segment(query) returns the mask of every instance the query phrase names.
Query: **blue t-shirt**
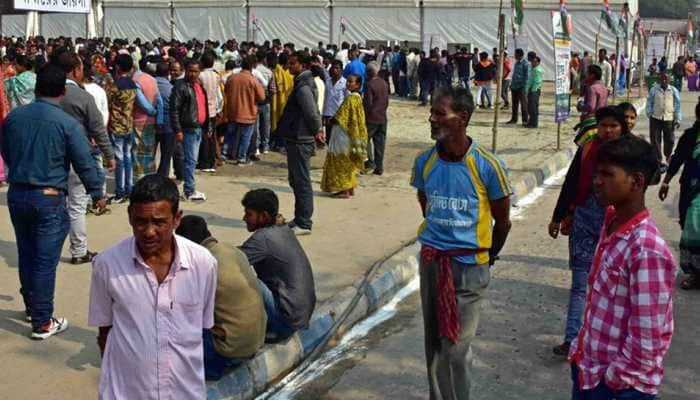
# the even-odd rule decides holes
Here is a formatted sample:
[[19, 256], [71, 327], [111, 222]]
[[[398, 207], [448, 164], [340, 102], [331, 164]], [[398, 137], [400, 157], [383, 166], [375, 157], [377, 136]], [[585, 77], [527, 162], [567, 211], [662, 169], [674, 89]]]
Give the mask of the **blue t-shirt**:
[[472, 249], [479, 250], [475, 255], [454, 257], [456, 261], [467, 264], [483, 264], [489, 261], [488, 251], [492, 243], [492, 230], [493, 222], [490, 207], [490, 201], [509, 196], [512, 192], [508, 178], [507, 170], [503, 162], [473, 141], [463, 160], [458, 162], [449, 162], [439, 158], [436, 146], [422, 153], [416, 158], [412, 174], [411, 185], [425, 193], [427, 200], [425, 219], [419, 230], [418, 238], [421, 243], [441, 250]]

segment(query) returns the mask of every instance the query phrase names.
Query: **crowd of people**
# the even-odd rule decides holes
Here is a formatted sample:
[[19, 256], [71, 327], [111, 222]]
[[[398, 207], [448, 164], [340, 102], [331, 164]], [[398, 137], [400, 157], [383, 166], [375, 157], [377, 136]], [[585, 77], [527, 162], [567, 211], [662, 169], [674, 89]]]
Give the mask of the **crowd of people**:
[[[99, 398], [205, 398], [205, 379], [220, 379], [226, 369], [250, 360], [266, 342], [282, 341], [308, 326], [316, 301], [311, 263], [296, 236], [311, 233], [314, 204], [309, 161], [318, 148], [327, 147], [321, 189], [337, 198], [352, 198], [359, 173], [383, 174], [390, 93], [432, 104], [429, 119], [434, 145], [416, 157], [411, 179], [425, 220], [419, 232], [421, 292], [425, 329], [426, 362], [431, 399], [469, 399], [471, 343], [476, 335], [481, 301], [488, 286], [491, 270], [510, 232], [511, 189], [506, 164], [473, 141], [466, 131], [477, 107], [490, 108], [499, 55], [461, 48], [454, 54], [436, 48], [427, 55], [401, 46], [370, 48], [345, 43], [301, 50], [277, 40], [262, 43], [142, 40], [13, 38], [0, 41], [0, 112], [1, 124], [0, 153], [5, 161], [8, 206], [17, 241], [20, 288], [33, 339], [42, 340], [68, 329], [68, 320], [54, 315], [53, 303], [56, 269], [64, 240], [70, 234], [71, 263], [93, 262], [88, 323], [99, 330], [98, 343], [102, 356]], [[684, 166], [681, 182], [681, 266], [688, 274], [681, 288], [699, 288], [700, 206], [697, 197], [696, 125], [684, 134], [673, 156], [673, 131], [681, 120], [679, 95], [664, 72], [649, 93], [650, 142], [632, 135], [637, 115], [631, 103], [608, 107], [614, 69], [602, 49], [595, 64], [587, 53], [572, 69], [574, 88], [582, 94], [575, 154], [547, 231], [554, 238], [569, 234], [572, 283], [564, 342], [553, 350], [571, 363], [572, 399], [655, 399], [673, 329], [672, 300], [676, 262], [645, 207], [645, 192], [665, 174], [658, 197], [665, 200], [672, 177]], [[267, 188], [249, 191], [241, 201], [250, 238], [237, 247], [216, 240], [201, 217], [183, 214], [179, 201], [206, 201], [195, 181], [195, 169], [212, 173], [226, 161], [244, 168], [270, 151], [286, 153], [289, 183], [294, 193], [294, 218], [288, 223], [280, 216], [278, 196]], [[537, 128], [544, 72], [536, 53], [516, 49], [513, 63], [505, 53], [501, 98], [513, 114], [508, 123]], [[98, 254], [88, 250], [85, 212], [103, 213], [108, 204], [126, 203], [133, 235]], [[106, 172], [114, 173], [116, 189], [111, 199], [106, 194]]]

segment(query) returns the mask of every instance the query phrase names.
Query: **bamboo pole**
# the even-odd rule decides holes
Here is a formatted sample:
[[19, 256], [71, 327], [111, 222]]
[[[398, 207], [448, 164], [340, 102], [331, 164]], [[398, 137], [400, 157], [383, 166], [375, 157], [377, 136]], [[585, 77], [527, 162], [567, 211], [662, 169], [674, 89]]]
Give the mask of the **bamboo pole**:
[[492, 152], [496, 155], [497, 149], [498, 121], [500, 110], [500, 95], [502, 84], [504, 57], [504, 43], [505, 21], [505, 15], [501, 13], [503, 0], [501, 0], [499, 10], [499, 22], [498, 26], [499, 46], [499, 59], [497, 73], [497, 80], [494, 107], [494, 118], [492, 132], [493, 132], [492, 141]]

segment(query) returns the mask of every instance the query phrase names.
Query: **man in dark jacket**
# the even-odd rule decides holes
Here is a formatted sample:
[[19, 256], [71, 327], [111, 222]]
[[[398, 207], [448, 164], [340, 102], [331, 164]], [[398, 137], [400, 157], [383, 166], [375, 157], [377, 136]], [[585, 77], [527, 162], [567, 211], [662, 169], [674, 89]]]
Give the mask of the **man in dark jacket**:
[[288, 67], [289, 71], [294, 77], [294, 87], [278, 124], [277, 132], [285, 141], [289, 174], [289, 183], [294, 192], [295, 200], [295, 220], [290, 224], [296, 235], [306, 235], [311, 233], [313, 209], [313, 194], [310, 175], [310, 158], [313, 153], [316, 139], [324, 143], [325, 136], [322, 130], [322, 122], [317, 102], [318, 97], [317, 88], [310, 68], [313, 60], [302, 52], [296, 52], [289, 56]]
[[206, 197], [204, 193], [195, 190], [195, 180], [194, 173], [197, 162], [198, 154], [203, 132], [207, 135], [211, 130], [210, 121], [207, 104], [207, 95], [199, 81], [200, 65], [199, 61], [193, 60], [186, 65], [186, 77], [184, 81], [178, 82], [172, 90], [169, 103], [171, 125], [177, 141], [182, 142], [184, 154], [184, 197], [189, 201], [205, 201]]
[[418, 69], [418, 74], [420, 82], [420, 94], [421, 106], [427, 105], [429, 95], [430, 95], [437, 85], [439, 77], [440, 67], [438, 63], [438, 57], [436, 53], [431, 53], [430, 57], [421, 59]]
[[256, 189], [247, 193], [242, 201], [245, 211], [244, 221], [249, 232], [254, 233], [241, 247], [260, 280], [263, 300], [267, 317], [267, 332], [270, 339], [282, 340], [290, 336], [296, 331], [307, 327], [315, 306], [316, 301], [314, 280], [309, 260], [297, 238], [288, 225], [276, 224], [279, 203], [276, 194], [268, 189]]

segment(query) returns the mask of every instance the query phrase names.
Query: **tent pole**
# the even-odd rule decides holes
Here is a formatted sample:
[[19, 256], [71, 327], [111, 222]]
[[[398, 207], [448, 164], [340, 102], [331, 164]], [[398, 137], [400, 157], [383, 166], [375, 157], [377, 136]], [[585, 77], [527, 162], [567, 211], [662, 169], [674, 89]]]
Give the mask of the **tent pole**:
[[174, 18], [175, 16], [175, 12], [174, 1], [170, 1], [170, 31], [171, 41], [174, 41], [175, 37], [175, 22]]
[[419, 39], [421, 44], [420, 48], [421, 47], [423, 46], [425, 33], [424, 26], [425, 19], [424, 10], [424, 4], [422, 0], [419, 3]]
[[333, 1], [329, 0], [329, 33], [328, 44], [332, 44], [334, 40], [334, 26], [333, 22], [334, 18], [334, 8]]
[[250, 30], [251, 32], [250, 25], [251, 20], [250, 22], [251, 13], [250, 6], [248, 2], [247, 1], [245, 5], [246, 11], [246, 41], [250, 41]]

